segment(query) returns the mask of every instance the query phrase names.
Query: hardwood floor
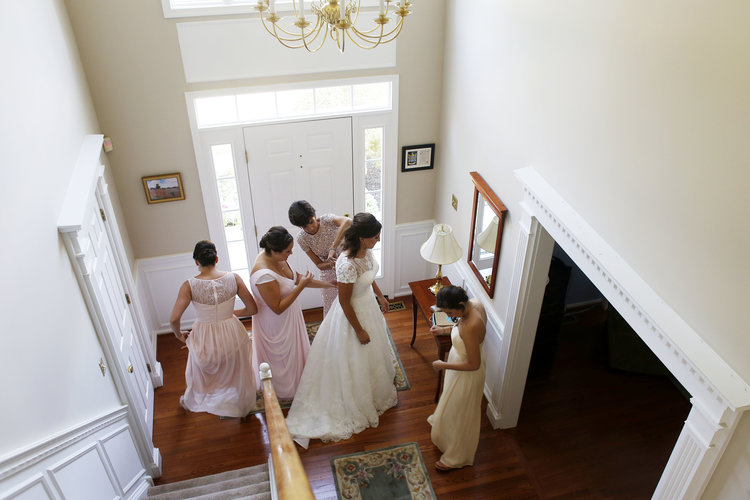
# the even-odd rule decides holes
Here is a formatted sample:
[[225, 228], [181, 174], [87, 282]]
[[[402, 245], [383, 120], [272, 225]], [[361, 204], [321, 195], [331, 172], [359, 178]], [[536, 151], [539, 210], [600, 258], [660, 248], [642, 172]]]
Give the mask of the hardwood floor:
[[[399, 392], [399, 404], [382, 415], [379, 428], [368, 429], [346, 441], [324, 444], [314, 440], [308, 450], [298, 449], [317, 499], [336, 498], [330, 464], [332, 457], [412, 441], [418, 442], [438, 499], [637, 499], [650, 498], [691, 406], [667, 378], [620, 373], [608, 370], [598, 356], [600, 340], [595, 328], [566, 327], [561, 334], [557, 357], [548, 378], [528, 381], [518, 427], [506, 430], [493, 430], [483, 412], [481, 435], [475, 466], [446, 473], [438, 472], [431, 466], [441, 455], [432, 444], [426, 419], [434, 409], [435, 375], [430, 366], [438, 351], [423, 322], [418, 325], [417, 341], [411, 349], [412, 311], [407, 297], [406, 309], [389, 313], [386, 318], [412, 389]], [[157, 356], [164, 371], [165, 384], [155, 392], [154, 444], [161, 450], [163, 464], [161, 484], [266, 462], [269, 450], [263, 414], [248, 416], [244, 421], [197, 413], [185, 414], [177, 402], [184, 389], [184, 371], [187, 352], [171, 334], [158, 337]], [[320, 320], [320, 310], [305, 315], [308, 321]]]

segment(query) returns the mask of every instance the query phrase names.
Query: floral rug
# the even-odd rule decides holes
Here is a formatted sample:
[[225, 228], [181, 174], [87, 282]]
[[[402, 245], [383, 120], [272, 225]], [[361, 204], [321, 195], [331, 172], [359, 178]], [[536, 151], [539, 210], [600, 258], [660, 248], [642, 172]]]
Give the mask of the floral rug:
[[331, 461], [336, 490], [339, 499], [352, 500], [408, 499], [425, 500], [436, 498], [417, 443], [413, 442], [386, 448], [335, 457]]
[[[399, 392], [410, 388], [410, 384], [407, 378], [401, 361], [389, 330], [387, 329], [388, 336], [393, 354], [393, 362], [395, 370], [394, 384]], [[312, 344], [321, 322], [310, 322], [306, 324], [309, 339]], [[256, 401], [256, 409], [250, 412], [250, 414], [264, 412], [265, 408], [262, 392], [258, 390]], [[279, 400], [280, 407], [285, 410], [291, 406], [291, 400]]]

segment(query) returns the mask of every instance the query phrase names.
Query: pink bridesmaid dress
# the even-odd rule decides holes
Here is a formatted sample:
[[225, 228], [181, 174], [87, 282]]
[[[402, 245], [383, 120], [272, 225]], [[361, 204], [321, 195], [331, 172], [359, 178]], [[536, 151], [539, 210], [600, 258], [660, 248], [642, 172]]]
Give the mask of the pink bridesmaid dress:
[[258, 363], [267, 362], [271, 368], [274, 389], [279, 399], [293, 399], [310, 350], [310, 344], [301, 307], [298, 301], [293, 302], [283, 313], [277, 314], [265, 303], [256, 286], [276, 280], [279, 285], [281, 299], [289, 295], [295, 287], [295, 281], [268, 269], [261, 269], [250, 275], [250, 283], [254, 297], [258, 306], [258, 312], [253, 316], [252, 325], [254, 347]]

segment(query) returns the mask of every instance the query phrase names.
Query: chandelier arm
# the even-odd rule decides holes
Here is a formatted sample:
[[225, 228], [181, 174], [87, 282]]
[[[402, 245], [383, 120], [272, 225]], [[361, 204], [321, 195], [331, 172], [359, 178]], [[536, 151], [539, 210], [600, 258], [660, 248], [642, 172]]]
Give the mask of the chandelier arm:
[[369, 35], [374, 31], [372, 30], [362, 32], [353, 27], [351, 28], [356, 35], [363, 41], [371, 41], [369, 42], [379, 41], [379, 43], [387, 43], [394, 40], [400, 33], [401, 29], [403, 26], [403, 18], [392, 30], [387, 33], [382, 33], [385, 26], [381, 25], [381, 32], [379, 36]]
[[381, 39], [376, 37], [370, 37], [366, 38], [362, 37], [355, 31], [354, 34], [358, 36], [359, 41], [352, 36], [352, 33], [346, 33], [349, 38], [356, 46], [365, 50], [369, 50], [376, 47], [381, 44]]
[[[302, 36], [302, 41], [306, 50], [312, 53], [319, 51], [323, 46], [328, 35], [328, 26], [326, 23], [324, 32], [322, 27], [317, 30], [314, 37], [311, 39], [309, 45], [306, 38]], [[322, 31], [323, 33], [323, 37], [319, 45], [315, 48], [311, 50], [310, 46], [320, 34]], [[318, 26], [316, 23], [316, 27]]]

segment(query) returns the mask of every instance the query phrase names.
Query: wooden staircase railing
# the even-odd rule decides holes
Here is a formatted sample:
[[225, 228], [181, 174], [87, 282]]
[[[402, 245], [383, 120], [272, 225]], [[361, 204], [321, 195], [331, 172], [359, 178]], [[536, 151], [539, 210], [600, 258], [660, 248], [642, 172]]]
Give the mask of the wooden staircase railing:
[[268, 427], [274, 478], [279, 500], [314, 500], [313, 493], [294, 442], [290, 435], [273, 387], [270, 366], [263, 362], [260, 366], [260, 374], [262, 382], [266, 422]]

